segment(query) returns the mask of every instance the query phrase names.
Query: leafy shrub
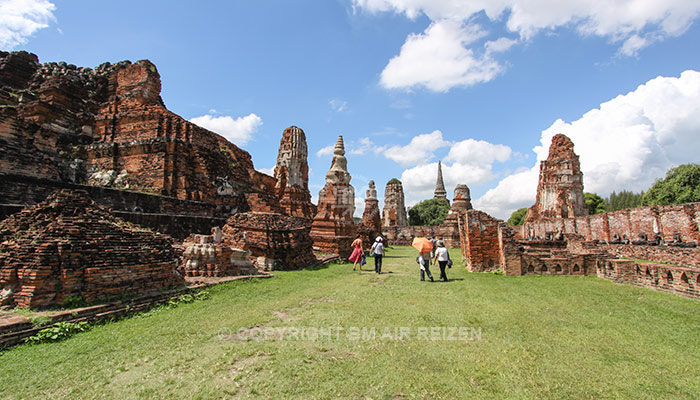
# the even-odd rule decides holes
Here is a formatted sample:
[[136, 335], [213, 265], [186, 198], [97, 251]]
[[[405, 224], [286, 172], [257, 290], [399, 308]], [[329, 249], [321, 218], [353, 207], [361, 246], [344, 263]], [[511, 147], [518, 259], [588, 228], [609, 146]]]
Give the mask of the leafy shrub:
[[449, 202], [444, 199], [432, 199], [428, 200], [425, 200], [415, 205], [409, 212], [409, 225], [420, 226], [434, 226], [441, 225], [444, 221], [450, 208]]
[[520, 208], [512, 213], [510, 217], [507, 222], [509, 225], [514, 226], [520, 225], [524, 224], [526, 214], [528, 209], [526, 208]]
[[50, 327], [40, 330], [36, 335], [26, 338], [25, 342], [34, 344], [61, 341], [78, 333], [90, 330], [92, 327], [88, 322], [84, 321], [74, 323], [65, 321], [57, 323]]

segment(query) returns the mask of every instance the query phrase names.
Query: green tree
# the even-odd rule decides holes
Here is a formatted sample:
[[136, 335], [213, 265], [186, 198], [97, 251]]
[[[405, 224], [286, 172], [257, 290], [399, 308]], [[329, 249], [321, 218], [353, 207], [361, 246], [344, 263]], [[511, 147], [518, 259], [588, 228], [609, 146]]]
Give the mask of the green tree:
[[590, 215], [606, 212], [605, 205], [605, 201], [602, 197], [597, 194], [593, 193], [584, 193], [584, 199]]
[[449, 202], [444, 199], [431, 199], [429, 200], [425, 200], [417, 204], [409, 210], [409, 225], [430, 226], [441, 225], [444, 221], [450, 208]]
[[630, 191], [623, 190], [617, 194], [614, 190], [605, 201], [605, 207], [607, 211], [617, 211], [619, 210], [633, 208], [641, 206], [644, 194], [643, 191], [639, 193], [634, 193]]
[[509, 225], [514, 226], [520, 225], [524, 224], [525, 218], [527, 212], [527, 208], [520, 208], [512, 213], [510, 217], [507, 222]]
[[645, 194], [643, 200], [643, 205], [662, 205], [679, 204], [700, 201], [700, 164], [683, 164], [669, 170], [664, 179], [657, 179]]

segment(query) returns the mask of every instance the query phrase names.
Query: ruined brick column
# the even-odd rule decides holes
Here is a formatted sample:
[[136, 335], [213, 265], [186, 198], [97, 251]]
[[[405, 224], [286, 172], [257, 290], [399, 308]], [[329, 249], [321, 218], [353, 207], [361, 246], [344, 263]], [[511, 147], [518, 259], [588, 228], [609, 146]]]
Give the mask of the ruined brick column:
[[304, 130], [295, 126], [290, 126], [284, 130], [280, 143], [274, 177], [276, 181], [275, 190], [281, 205], [289, 215], [313, 220], [315, 213], [315, 207], [311, 202], [311, 198], [308, 186], [308, 165], [307, 161], [308, 151]]
[[444, 223], [441, 227], [441, 236], [445, 242], [446, 246], [455, 248], [460, 247], [460, 237], [458, 216], [464, 215], [469, 210], [473, 208], [470, 199], [470, 192], [468, 186], [464, 184], [460, 184], [455, 187], [453, 202]]
[[370, 179], [369, 184], [369, 188], [366, 193], [365, 206], [362, 223], [359, 229], [362, 236], [365, 247], [371, 246], [377, 236], [381, 234], [381, 218], [379, 210], [376, 187], [374, 181]]
[[387, 183], [385, 189], [385, 203], [382, 215], [382, 227], [404, 226], [408, 225], [406, 211], [403, 188], [400, 180], [394, 178]]
[[321, 252], [339, 255], [342, 258], [347, 258], [351, 252], [351, 243], [355, 236], [357, 231], [353, 218], [354, 209], [354, 188], [350, 184], [351, 177], [347, 169], [347, 163], [342, 136], [339, 136], [334, 151], [334, 155], [330, 169], [326, 175], [326, 183], [319, 194], [317, 213], [312, 223], [311, 236], [314, 242], [314, 249]]
[[574, 144], [568, 137], [562, 134], [558, 134], [553, 137], [549, 152], [548, 158], [541, 162], [536, 201], [534, 205], [528, 209], [525, 222], [531, 223], [543, 218], [571, 218], [588, 215], [588, 210], [585, 204], [583, 193], [583, 175], [580, 169], [579, 157], [573, 151]]

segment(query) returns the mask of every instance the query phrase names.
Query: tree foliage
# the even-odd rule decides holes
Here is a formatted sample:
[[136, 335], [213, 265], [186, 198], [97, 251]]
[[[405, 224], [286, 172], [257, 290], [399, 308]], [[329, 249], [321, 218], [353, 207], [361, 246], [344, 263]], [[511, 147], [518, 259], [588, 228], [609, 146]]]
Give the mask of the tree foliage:
[[428, 226], [432, 226], [441, 225], [444, 221], [450, 208], [449, 202], [444, 199], [432, 199], [428, 200], [425, 200], [417, 204], [409, 210], [409, 225]]
[[605, 206], [606, 210], [611, 212], [626, 209], [642, 206], [644, 191], [638, 193], [634, 193], [630, 191], [623, 190], [617, 194], [614, 190], [606, 200], [605, 198]]
[[605, 201], [602, 197], [597, 194], [593, 193], [584, 193], [584, 200], [587, 207], [590, 215], [606, 212]]
[[658, 179], [643, 196], [643, 205], [662, 205], [679, 204], [700, 201], [700, 164], [683, 164], [669, 170], [664, 179]]
[[527, 208], [520, 208], [512, 213], [510, 217], [507, 222], [509, 225], [514, 226], [520, 225], [524, 224], [527, 211]]

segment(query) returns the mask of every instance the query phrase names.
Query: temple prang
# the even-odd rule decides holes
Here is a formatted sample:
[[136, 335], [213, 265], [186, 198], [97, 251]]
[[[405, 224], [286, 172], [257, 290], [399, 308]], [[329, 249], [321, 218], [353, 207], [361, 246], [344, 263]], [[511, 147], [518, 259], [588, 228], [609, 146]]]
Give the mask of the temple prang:
[[357, 228], [353, 220], [355, 195], [354, 188], [350, 185], [351, 177], [348, 171], [343, 140], [342, 136], [338, 136], [334, 149], [333, 157], [330, 168], [326, 175], [326, 182], [319, 194], [317, 209], [311, 228], [311, 236], [314, 242], [314, 249], [319, 252], [338, 255], [342, 258], [347, 258], [351, 252], [351, 243], [357, 235]]

